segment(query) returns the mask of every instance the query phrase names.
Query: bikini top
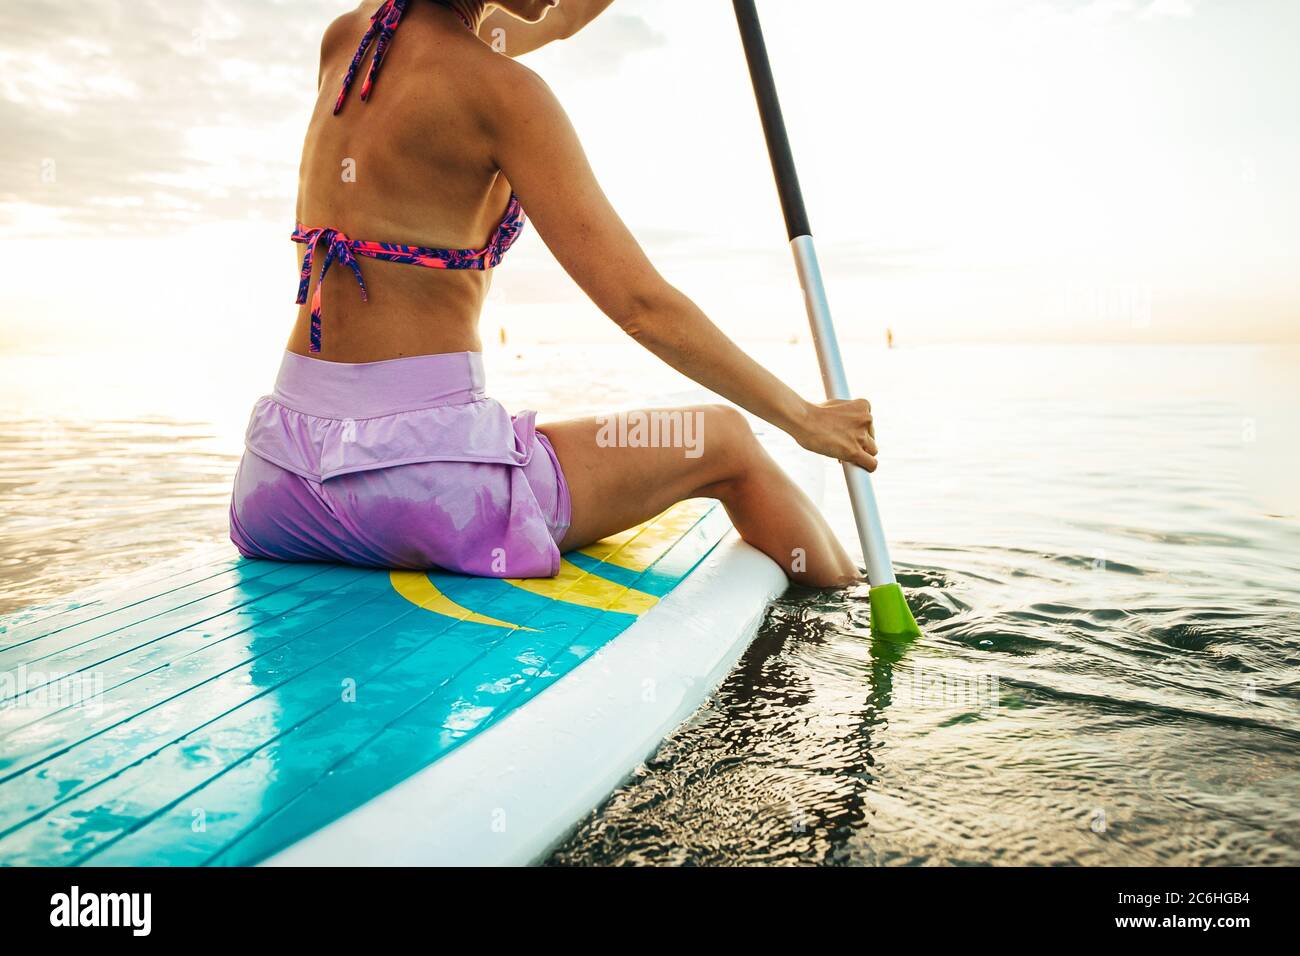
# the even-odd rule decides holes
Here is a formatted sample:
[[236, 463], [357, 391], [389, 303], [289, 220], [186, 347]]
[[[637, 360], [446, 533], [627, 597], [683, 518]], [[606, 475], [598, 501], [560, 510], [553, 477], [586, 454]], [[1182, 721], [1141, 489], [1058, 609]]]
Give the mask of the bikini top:
[[[301, 271], [297, 303], [306, 304], [316, 254], [323, 243], [325, 248], [324, 258], [311, 302], [310, 352], [319, 352], [321, 343], [321, 286], [329, 269], [337, 261], [348, 267], [356, 278], [363, 302], [367, 300], [367, 291], [357, 256], [431, 268], [457, 270], [485, 270], [497, 266], [523, 230], [526, 219], [518, 197], [512, 193], [503, 217], [487, 244], [479, 249], [443, 249], [356, 240], [333, 228], [308, 228], [299, 223], [292, 236], [292, 241], [306, 245]], [[375, 52], [360, 94], [362, 101], [368, 100], [398, 26], [410, 0], [386, 0], [371, 18], [371, 23], [347, 71], [333, 112], [336, 116], [342, 109], [347, 95], [366, 52], [374, 43]], [[468, 29], [473, 26], [453, 7]]]

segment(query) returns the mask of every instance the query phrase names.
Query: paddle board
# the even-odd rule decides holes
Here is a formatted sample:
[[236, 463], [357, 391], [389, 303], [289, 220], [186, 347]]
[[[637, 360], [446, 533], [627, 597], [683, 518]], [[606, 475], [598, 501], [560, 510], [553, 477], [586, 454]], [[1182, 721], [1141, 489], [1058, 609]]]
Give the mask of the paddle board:
[[[739, 540], [718, 503], [698, 498], [681, 503], [639, 527], [568, 555], [555, 579], [512, 580], [210, 557], [80, 601], [0, 619], [0, 863], [12, 865], [521, 864], [540, 860], [701, 704], [747, 646], [769, 601], [786, 587], [776, 564]], [[821, 463], [784, 441], [768, 444], [814, 498], [820, 496]]]

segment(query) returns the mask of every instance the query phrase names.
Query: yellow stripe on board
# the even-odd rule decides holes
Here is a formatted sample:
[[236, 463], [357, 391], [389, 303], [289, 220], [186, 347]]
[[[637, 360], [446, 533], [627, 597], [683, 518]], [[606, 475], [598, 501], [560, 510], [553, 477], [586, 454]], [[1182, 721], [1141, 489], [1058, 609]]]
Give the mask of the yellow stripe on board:
[[678, 503], [651, 521], [606, 538], [580, 550], [583, 555], [632, 571], [645, 571], [674, 543], [714, 506], [712, 499], [690, 499]]
[[659, 600], [656, 596], [619, 584], [586, 571], [566, 560], [562, 560], [559, 573], [555, 578], [505, 579], [510, 585], [551, 600], [603, 610], [639, 615], [653, 607]]
[[394, 589], [404, 598], [422, 608], [444, 616], [469, 622], [525, 631], [535, 631], [535, 629], [485, 616], [472, 611], [454, 602], [440, 591], [424, 572], [390, 571], [390, 581]]
[[[711, 499], [691, 499], [678, 503], [650, 521], [582, 548], [581, 553], [599, 561], [631, 571], [646, 571], [715, 505]], [[659, 597], [609, 580], [562, 559], [559, 574], [553, 578], [503, 579], [507, 584], [549, 600], [639, 616], [658, 603]], [[531, 631], [535, 629], [485, 616], [459, 605], [441, 592], [424, 573], [394, 570], [389, 576], [393, 587], [402, 597], [429, 611], [460, 620], [506, 628]]]

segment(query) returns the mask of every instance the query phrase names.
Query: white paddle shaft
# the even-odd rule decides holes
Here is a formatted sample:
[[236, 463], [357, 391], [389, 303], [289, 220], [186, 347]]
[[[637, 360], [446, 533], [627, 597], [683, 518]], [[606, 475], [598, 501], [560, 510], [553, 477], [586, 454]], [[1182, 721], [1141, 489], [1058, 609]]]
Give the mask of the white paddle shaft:
[[[787, 229], [805, 299], [826, 393], [830, 399], [851, 399], [813, 241], [809, 221], [771, 67], [754, 0], [732, 0], [736, 15]], [[896, 583], [869, 474], [858, 466], [844, 464], [844, 474], [872, 589]]]
[[[813, 240], [810, 234], [794, 237], [791, 246], [804, 297], [827, 399], [846, 400], [853, 398], [849, 388]], [[854, 464], [842, 463], [859, 539], [867, 566], [869, 584], [873, 587], [894, 583], [895, 577], [869, 473]]]

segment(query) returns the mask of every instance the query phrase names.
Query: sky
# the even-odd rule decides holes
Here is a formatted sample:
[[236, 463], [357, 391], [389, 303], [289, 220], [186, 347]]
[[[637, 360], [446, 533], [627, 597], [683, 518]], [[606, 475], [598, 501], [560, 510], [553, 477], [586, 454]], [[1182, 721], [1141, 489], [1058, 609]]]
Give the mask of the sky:
[[[875, 342], [890, 328], [901, 345], [941, 342], [1263, 342], [1300, 340], [1300, 63], [1300, 4], [1285, 0], [759, 0], [837, 324], [844, 338]], [[227, 349], [282, 345], [294, 311], [293, 203], [298, 153], [312, 103], [320, 33], [347, 0], [29, 0], [0, 6], [0, 350], [66, 350], [118, 344]], [[609, 12], [580, 35], [524, 58], [550, 83], [570, 113], [604, 188], [662, 272], [738, 339], [806, 339], [805, 320], [730, 4], [723, 0], [617, 0]], [[580, 294], [530, 231], [498, 274], [483, 323], [520, 341], [605, 340], [620, 335]], [[387, 68], [401, 68], [397, 44]]]

